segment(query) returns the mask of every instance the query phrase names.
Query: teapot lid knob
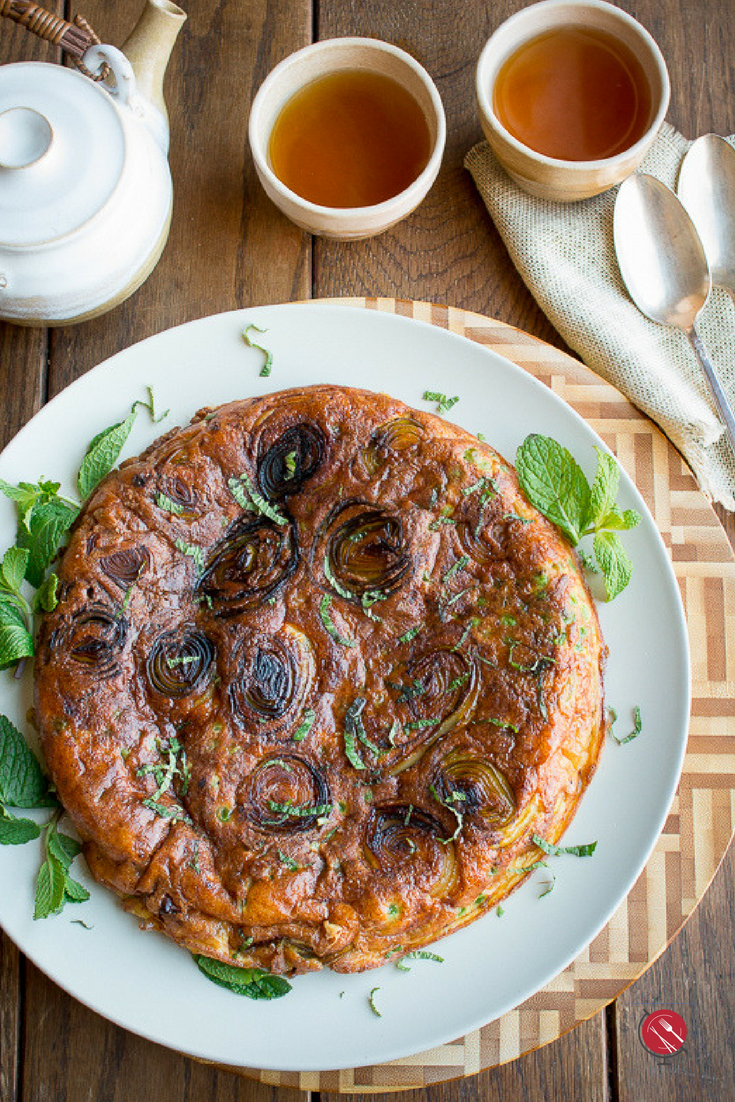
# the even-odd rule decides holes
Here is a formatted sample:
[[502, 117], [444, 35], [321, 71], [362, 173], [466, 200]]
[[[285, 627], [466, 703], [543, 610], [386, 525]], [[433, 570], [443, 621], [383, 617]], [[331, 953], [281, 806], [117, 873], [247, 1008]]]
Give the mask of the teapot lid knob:
[[48, 150], [53, 139], [53, 132], [47, 117], [32, 108], [19, 106], [0, 112], [0, 167], [14, 169], [27, 167], [38, 161]]

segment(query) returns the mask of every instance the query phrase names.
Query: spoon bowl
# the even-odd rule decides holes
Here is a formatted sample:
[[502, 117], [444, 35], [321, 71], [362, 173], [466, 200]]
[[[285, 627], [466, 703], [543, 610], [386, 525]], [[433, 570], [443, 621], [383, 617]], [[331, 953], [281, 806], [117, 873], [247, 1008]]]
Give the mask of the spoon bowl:
[[642, 174], [629, 177], [620, 187], [614, 210], [614, 237], [616, 253], [622, 276], [631, 297], [640, 310], [653, 321], [689, 330], [706, 301], [710, 291], [710, 277], [705, 252], [691, 218], [673, 193], [659, 180], [649, 175]]
[[735, 297], [735, 149], [721, 137], [708, 133], [695, 141], [683, 159], [677, 191], [696, 227], [706, 253], [713, 285], [726, 287]]
[[660, 181], [650, 175], [640, 174], [627, 178], [620, 187], [615, 203], [613, 224], [615, 249], [622, 277], [631, 298], [641, 312], [654, 322], [679, 328], [686, 334], [705, 374], [731, 446], [735, 451], [735, 416], [713, 365], [697, 331], [695, 322], [710, 293], [711, 279], [705, 250], [690, 216], [675, 194]]

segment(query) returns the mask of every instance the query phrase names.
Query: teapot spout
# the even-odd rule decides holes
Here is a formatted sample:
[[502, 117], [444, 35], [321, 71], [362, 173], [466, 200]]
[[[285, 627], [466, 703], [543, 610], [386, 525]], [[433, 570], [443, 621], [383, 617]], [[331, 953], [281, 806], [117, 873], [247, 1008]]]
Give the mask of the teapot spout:
[[168, 116], [163, 93], [164, 76], [173, 47], [180, 30], [187, 17], [186, 13], [170, 0], [147, 0], [146, 6], [136, 26], [122, 47], [122, 51], [130, 62], [135, 74], [138, 94], [162, 116], [167, 142], [168, 134]]

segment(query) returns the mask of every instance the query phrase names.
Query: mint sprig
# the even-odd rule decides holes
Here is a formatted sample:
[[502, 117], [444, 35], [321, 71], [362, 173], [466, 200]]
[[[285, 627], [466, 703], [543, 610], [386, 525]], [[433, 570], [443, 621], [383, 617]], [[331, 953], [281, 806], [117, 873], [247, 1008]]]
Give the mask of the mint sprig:
[[73, 838], [58, 831], [58, 821], [63, 812], [60, 808], [46, 828], [44, 842], [46, 856], [39, 872], [36, 888], [35, 904], [33, 919], [40, 920], [61, 912], [66, 903], [80, 903], [88, 900], [90, 896], [86, 888], [70, 876], [70, 867], [74, 859], [81, 851], [81, 844]]
[[284, 997], [291, 989], [291, 985], [283, 977], [274, 975], [263, 969], [242, 967], [227, 964], [202, 955], [194, 955], [194, 959], [200, 971], [212, 982], [235, 994], [258, 1000], [268, 1000]]
[[[71, 864], [81, 850], [81, 844], [70, 836], [59, 832], [58, 823], [64, 811], [58, 804], [37, 758], [28, 746], [24, 737], [7, 717], [0, 715], [0, 845], [19, 845], [40, 837], [43, 829], [45, 858], [38, 873], [33, 919], [42, 919], [59, 913], [67, 902], [83, 902], [90, 898], [87, 889], [70, 875]], [[12, 816], [5, 805], [26, 808], [56, 807], [54, 814], [44, 829], [33, 820]]]
[[36, 484], [25, 482], [20, 482], [14, 486], [0, 479], [0, 491], [7, 497], [15, 502], [20, 526], [30, 531], [29, 517], [34, 507], [57, 498], [60, 487], [60, 483], [47, 480], [41, 480]]
[[47, 570], [58, 549], [78, 514], [78, 506], [58, 497], [50, 501], [44, 502], [35, 506], [29, 520], [29, 529], [20, 528], [17, 537], [17, 545], [28, 550], [29, 556], [26, 571], [26, 577], [30, 584], [37, 588], [42, 585]]
[[593, 552], [604, 579], [607, 600], [611, 600], [625, 588], [631, 578], [632, 564], [617, 533], [634, 528], [640, 523], [640, 515], [633, 509], [621, 511], [615, 502], [619, 490], [620, 470], [615, 458], [597, 447], [598, 459], [596, 475], [591, 487], [581, 468], [569, 451], [553, 438], [531, 433], [524, 441], [516, 453], [516, 469], [521, 487], [529, 502], [561, 530], [575, 548], [585, 536], [593, 535]]
[[[0, 492], [15, 503], [18, 521], [16, 544], [6, 551], [0, 569], [0, 669], [7, 668], [33, 655], [32, 614], [53, 611], [57, 602], [56, 593], [58, 580], [54, 574], [48, 574], [49, 567], [79, 514], [79, 504], [59, 494], [60, 483], [45, 479], [35, 483], [22, 481], [14, 486], [0, 478]], [[96, 435], [89, 445], [80, 466], [77, 482], [80, 497], [84, 500], [116, 464], [136, 418], [138, 405], [147, 408], [154, 423], [162, 418], [155, 415], [152, 389], [148, 387], [150, 402], [136, 401], [125, 419]], [[37, 590], [31, 605], [20, 590], [24, 580]]]

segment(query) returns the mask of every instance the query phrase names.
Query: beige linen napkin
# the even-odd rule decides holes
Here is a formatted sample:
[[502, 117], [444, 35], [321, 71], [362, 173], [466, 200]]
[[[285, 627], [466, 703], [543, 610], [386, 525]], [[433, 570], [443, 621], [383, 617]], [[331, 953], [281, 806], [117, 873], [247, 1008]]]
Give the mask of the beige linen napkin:
[[[735, 509], [735, 457], [726, 439], [702, 371], [684, 333], [648, 321], [631, 302], [620, 277], [613, 246], [613, 210], [617, 188], [588, 200], [567, 204], [534, 198], [520, 189], [502, 169], [485, 141], [468, 152], [465, 162], [523, 280], [556, 329], [589, 367], [614, 385], [660, 426], [691, 465], [706, 495], [730, 509]], [[699, 330], [731, 401], [735, 406], [735, 304], [726, 291], [714, 289], [700, 317]], [[640, 168], [675, 188], [683, 155], [692, 143], [666, 123]]]

